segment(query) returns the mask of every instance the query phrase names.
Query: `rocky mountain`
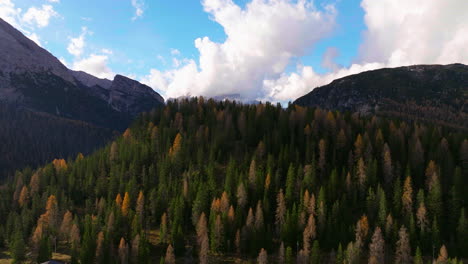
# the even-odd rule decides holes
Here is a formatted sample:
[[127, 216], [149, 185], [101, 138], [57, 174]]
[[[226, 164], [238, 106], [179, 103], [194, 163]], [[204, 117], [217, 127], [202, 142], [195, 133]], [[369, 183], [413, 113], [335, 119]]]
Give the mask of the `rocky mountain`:
[[136, 116], [142, 112], [147, 112], [164, 104], [164, 99], [151, 88], [136, 81], [117, 74], [113, 80], [101, 79], [84, 72], [70, 70], [51, 54], [0, 18], [0, 180], [8, 172], [26, 166], [36, 166], [56, 158], [75, 157], [78, 152], [89, 153], [112, 139], [116, 131], [122, 131], [127, 128]]
[[8, 103], [37, 112], [44, 112], [61, 117], [88, 122], [98, 126], [120, 130], [125, 129], [134, 117], [140, 113], [164, 105], [164, 99], [157, 93], [149, 87], [126, 77], [119, 75], [115, 76], [114, 80], [100, 79], [84, 72], [79, 72], [70, 70], [51, 54], [26, 37], [20, 32], [0, 18], [0, 101]]
[[453, 64], [449, 65], [418, 65], [406, 67], [388, 68], [365, 72], [338, 79], [327, 85], [314, 89], [308, 94], [297, 99], [294, 103], [303, 106], [319, 107], [334, 110], [357, 112], [365, 114], [374, 113], [380, 115], [391, 116], [406, 119], [433, 122], [447, 125], [452, 127], [468, 129], [468, 66], [461, 64]]

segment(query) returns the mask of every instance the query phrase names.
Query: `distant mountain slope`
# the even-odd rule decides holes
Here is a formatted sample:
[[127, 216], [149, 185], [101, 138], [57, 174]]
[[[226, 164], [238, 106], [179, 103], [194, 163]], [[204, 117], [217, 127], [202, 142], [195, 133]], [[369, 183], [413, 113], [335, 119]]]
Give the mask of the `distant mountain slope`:
[[98, 126], [121, 130], [125, 129], [130, 123], [133, 118], [141, 112], [148, 111], [164, 104], [164, 99], [157, 93], [149, 87], [138, 82], [120, 75], [116, 76], [113, 81], [98, 78], [86, 73], [73, 71], [66, 68], [57, 58], [25, 36], [0, 18], [0, 101], [13, 103], [17, 106], [40, 112], [45, 112], [61, 117], [88, 122]]
[[406, 67], [390, 68], [370, 71], [338, 79], [327, 85], [314, 89], [310, 93], [299, 98], [294, 103], [303, 106], [319, 107], [328, 109], [366, 113], [373, 113], [407, 119], [434, 122], [460, 128], [468, 128], [468, 66], [461, 64], [453, 64], [449, 65], [418, 65]]
[[34, 112], [24, 109], [18, 109], [10, 105], [0, 104], [0, 179], [3, 179], [2, 174], [11, 172], [18, 168], [22, 168], [29, 166], [33, 168], [51, 161], [55, 158], [64, 157], [75, 158], [78, 152], [85, 154], [90, 153], [94, 150], [100, 147], [113, 138], [116, 134], [113, 130], [100, 127], [96, 127], [88, 123], [58, 117], [45, 113], [40, 113]]
[[148, 111], [164, 105], [164, 99], [151, 88], [136, 81], [117, 74], [113, 80], [100, 79], [87, 73], [70, 70], [48, 51], [40, 47], [2, 19], [0, 19], [0, 145], [0, 179], [8, 172], [28, 165], [35, 166], [55, 158], [73, 157], [79, 152], [87, 153], [111, 139], [115, 130], [124, 131], [139, 113]]

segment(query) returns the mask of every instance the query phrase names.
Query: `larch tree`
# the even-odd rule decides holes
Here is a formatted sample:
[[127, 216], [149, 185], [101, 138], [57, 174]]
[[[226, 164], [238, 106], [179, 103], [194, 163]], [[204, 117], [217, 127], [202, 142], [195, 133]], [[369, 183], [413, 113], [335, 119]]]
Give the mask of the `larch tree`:
[[417, 210], [416, 215], [417, 224], [421, 232], [424, 233], [429, 225], [427, 215], [427, 211], [424, 202], [421, 202]]
[[180, 152], [182, 145], [182, 135], [179, 133], [178, 133], [175, 138], [173, 142], [173, 144], [169, 151], [169, 156], [172, 158], [176, 157], [179, 152]]
[[380, 227], [376, 227], [371, 242], [369, 246], [369, 263], [375, 264], [384, 263], [385, 252], [384, 251], [385, 244]]
[[445, 245], [442, 245], [440, 249], [439, 254], [437, 260], [437, 264], [446, 264], [448, 260], [448, 253], [446, 248]]
[[133, 239], [131, 242], [131, 251], [130, 249], [131, 255], [130, 253], [131, 257], [132, 263], [138, 263], [138, 260], [141, 240], [139, 234], [137, 234]]
[[310, 241], [315, 239], [315, 238], [317, 234], [316, 230], [316, 226], [315, 219], [313, 215], [309, 215], [309, 216], [306, 227], [305, 228], [303, 232], [303, 250], [307, 256], [308, 254], [309, 256], [310, 248]]
[[364, 193], [366, 186], [367, 177], [366, 174], [366, 167], [364, 161], [364, 160], [362, 157], [358, 159], [356, 171], [357, 180], [359, 188], [360, 193]]
[[129, 252], [128, 245], [123, 237], [122, 237], [119, 244], [118, 251], [119, 259], [121, 264], [128, 264], [129, 262], [128, 260], [129, 256]]
[[406, 227], [402, 226], [399, 231], [398, 234], [399, 238], [397, 242], [396, 242], [395, 263], [398, 264], [409, 264], [411, 261], [411, 250], [409, 236]]
[[247, 193], [244, 184], [241, 182], [238, 186], [237, 191], [237, 195], [236, 193], [237, 199], [237, 206], [240, 208], [238, 209], [243, 209], [247, 203]]
[[62, 222], [60, 226], [60, 230], [61, 238], [68, 242], [70, 238], [69, 233], [72, 227], [73, 223], [73, 218], [72, 213], [68, 210], [67, 210], [63, 217], [63, 218]]
[[144, 214], [145, 197], [142, 190], [141, 192], [140, 190], [138, 197], [136, 207], [136, 212], [139, 217], [140, 221], [143, 222]]
[[284, 243], [282, 240], [281, 242], [278, 253], [278, 263], [285, 263], [285, 248]]
[[59, 218], [59, 214], [57, 202], [55, 195], [50, 195], [47, 201], [46, 208], [46, 219], [47, 223], [50, 228], [56, 228], [58, 225]]
[[264, 224], [264, 218], [262, 205], [260, 200], [259, 200], [256, 207], [255, 218], [255, 228], [258, 232], [259, 231], [263, 228]]
[[413, 211], [413, 191], [411, 177], [409, 176], [407, 176], [404, 183], [403, 189], [402, 202], [404, 213], [404, 215], [411, 215]]
[[174, 250], [172, 246], [173, 245], [169, 245], [166, 251], [165, 260], [165, 264], [175, 264], [176, 262], [174, 251]]
[[277, 195], [276, 201], [277, 203], [275, 218], [276, 232], [281, 235], [282, 229], [285, 223], [286, 209], [286, 204], [282, 189], [280, 189]]
[[118, 193], [115, 199], [116, 204], [120, 209], [122, 205], [122, 197], [120, 193]]
[[18, 201], [19, 205], [21, 208], [28, 204], [30, 199], [29, 194], [28, 188], [24, 185], [21, 190]]
[[123, 217], [124, 216], [128, 216], [128, 215], [130, 208], [130, 197], [128, 192], [125, 192], [124, 198], [123, 200], [121, 209]]
[[257, 263], [260, 264], [267, 264], [268, 262], [268, 257], [267, 252], [263, 247], [260, 251], [260, 252], [257, 258]]
[[104, 254], [104, 232], [100, 231], [98, 234], [96, 242], [96, 254], [95, 252], [96, 259], [98, 262], [99, 264]]
[[393, 170], [392, 159], [390, 151], [390, 149], [387, 143], [384, 144], [383, 153], [383, 172], [386, 185], [387, 184], [391, 184], [393, 179]]
[[257, 178], [257, 171], [255, 158], [254, 160], [253, 158], [250, 164], [248, 176], [249, 186], [251, 189], [255, 190]]
[[79, 226], [78, 228], [77, 224], [73, 224], [71, 229], [70, 232], [70, 241], [72, 245], [72, 248], [78, 248], [79, 245], [81, 240], [80, 231]]
[[202, 213], [197, 224], [196, 230], [197, 234], [197, 241], [199, 248], [199, 259], [200, 263], [207, 263], [208, 253], [209, 249], [208, 232], [207, 221], [205, 213]]

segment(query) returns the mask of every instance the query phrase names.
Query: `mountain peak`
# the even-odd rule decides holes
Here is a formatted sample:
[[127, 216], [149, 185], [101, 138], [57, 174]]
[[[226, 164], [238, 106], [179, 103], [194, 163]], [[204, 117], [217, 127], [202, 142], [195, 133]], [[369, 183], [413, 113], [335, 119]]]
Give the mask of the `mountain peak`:
[[113, 81], [101, 79], [82, 71], [74, 71], [69, 69], [50, 53], [39, 46], [5, 21], [0, 18], [0, 100], [38, 112], [43, 112], [70, 119], [76, 119], [92, 123], [99, 126], [116, 129], [123, 129], [130, 123], [134, 116], [164, 104], [164, 99], [151, 88], [127, 77], [120, 75], [116, 75]]

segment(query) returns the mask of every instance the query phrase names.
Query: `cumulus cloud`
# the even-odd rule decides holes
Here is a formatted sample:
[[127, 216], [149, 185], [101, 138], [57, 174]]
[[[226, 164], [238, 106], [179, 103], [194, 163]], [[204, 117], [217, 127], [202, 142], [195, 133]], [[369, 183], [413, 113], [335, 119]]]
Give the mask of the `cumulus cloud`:
[[345, 67], [335, 64], [335, 58], [340, 54], [336, 48], [330, 48], [323, 54], [322, 65], [330, 73], [318, 74], [311, 66], [297, 64], [295, 72], [285, 73], [286, 67], [311, 50], [316, 42], [333, 32], [337, 12], [330, 6], [318, 10], [309, 0], [251, 0], [243, 9], [231, 0], [203, 0], [203, 7], [213, 20], [222, 26], [226, 35], [226, 40], [222, 43], [213, 42], [207, 37], [195, 39], [195, 46], [199, 52], [199, 60], [173, 60], [173, 69], [165, 71], [153, 69], [141, 80], [169, 97], [176, 97], [184, 95], [199, 95], [214, 96], [222, 94], [238, 93], [248, 99], [260, 99], [276, 101], [284, 101], [293, 100], [318, 86], [326, 84], [337, 78], [373, 69], [423, 63], [468, 63], [468, 17], [465, 12], [468, 8], [468, 1], [452, 0], [408, 0], [403, 2], [391, 0], [362, 0], [361, 5], [365, 12], [364, 20], [366, 28], [359, 52], [352, 65]]
[[108, 59], [109, 59], [107, 55], [91, 54], [90, 56], [74, 62], [71, 69], [78, 71], [84, 71], [97, 77], [102, 78], [106, 78], [112, 80], [116, 74], [108, 67]]
[[134, 9], [135, 9], [135, 13], [133, 17], [132, 16], [132, 20], [135, 20], [143, 15], [144, 11], [143, 9], [144, 3], [143, 4], [142, 0], [131, 0], [131, 3]]
[[31, 25], [35, 25], [40, 28], [45, 27], [49, 24], [49, 20], [53, 17], [58, 16], [58, 14], [53, 8], [53, 6], [49, 5], [42, 5], [42, 7], [40, 8], [34, 7], [30, 7], [24, 14], [22, 18], [23, 21]]
[[365, 21], [367, 29], [360, 53], [360, 60], [364, 62], [383, 62], [391, 66], [426, 63], [439, 63], [443, 64], [457, 62], [468, 63], [468, 18], [467, 14], [468, 6], [468, 1], [450, 0], [443, 1], [435, 0], [414, 0], [399, 2], [388, 0], [362, 0], [361, 5], [365, 12]]
[[83, 27], [82, 30], [81, 34], [77, 37], [73, 38], [70, 38], [70, 41], [68, 45], [67, 50], [68, 52], [76, 57], [80, 57], [83, 52], [84, 48], [86, 44], [85, 41], [85, 37], [88, 32], [86, 27]]
[[14, 26], [14, 27], [18, 27], [18, 17], [20, 16], [21, 10], [20, 8], [15, 8], [15, 7], [14, 3], [10, 0], [0, 0], [0, 17], [10, 24]]
[[198, 62], [194, 60], [187, 60], [182, 64], [177, 64], [175, 69], [163, 72], [154, 69], [142, 80], [171, 98], [183, 95], [205, 95], [210, 96], [237, 93], [247, 98], [258, 98], [263, 96], [263, 80], [271, 78], [279, 78], [293, 58], [304, 56], [317, 41], [331, 33], [335, 23], [336, 12], [333, 7], [329, 6], [321, 10], [317, 9], [311, 1], [302, 0], [298, 1], [282, 0], [254, 0], [242, 8], [230, 0], [206, 0], [202, 2], [205, 11], [210, 14], [211, 18], [223, 27], [226, 35], [226, 40], [222, 43], [213, 42], [207, 37], [195, 39], [195, 46], [200, 54]]

